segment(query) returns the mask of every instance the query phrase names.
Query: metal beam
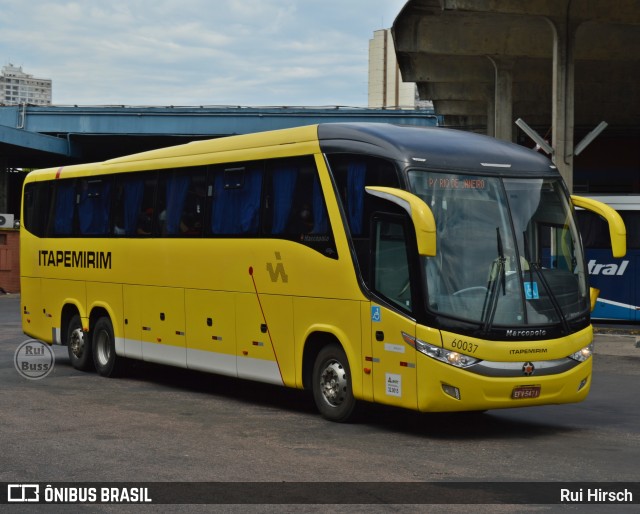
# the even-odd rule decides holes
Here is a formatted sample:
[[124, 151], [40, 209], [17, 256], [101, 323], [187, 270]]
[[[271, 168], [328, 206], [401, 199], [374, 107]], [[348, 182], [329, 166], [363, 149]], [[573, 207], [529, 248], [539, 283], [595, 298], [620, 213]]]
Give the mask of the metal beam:
[[45, 135], [8, 127], [0, 125], [0, 144], [49, 153], [67, 157], [78, 156], [77, 149], [75, 149], [70, 141], [56, 137]]

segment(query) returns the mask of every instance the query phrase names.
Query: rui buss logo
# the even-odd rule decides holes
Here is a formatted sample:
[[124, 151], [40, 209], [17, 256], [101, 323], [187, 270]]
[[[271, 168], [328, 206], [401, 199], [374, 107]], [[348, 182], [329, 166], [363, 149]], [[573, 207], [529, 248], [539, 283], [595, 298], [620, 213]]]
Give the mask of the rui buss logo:
[[53, 369], [55, 362], [55, 356], [53, 351], [50, 346], [40, 341], [34, 340], [27, 340], [20, 345], [17, 349], [14, 356], [14, 365], [19, 374], [28, 379], [33, 380], [41, 379], [47, 376]]

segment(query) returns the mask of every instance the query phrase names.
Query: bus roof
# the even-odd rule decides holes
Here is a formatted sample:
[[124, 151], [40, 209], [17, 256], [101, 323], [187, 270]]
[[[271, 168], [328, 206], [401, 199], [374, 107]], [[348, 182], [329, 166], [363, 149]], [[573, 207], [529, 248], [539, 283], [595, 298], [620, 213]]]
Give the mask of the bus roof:
[[483, 175], [518, 176], [560, 176], [554, 165], [543, 155], [521, 146], [474, 133], [435, 127], [402, 126], [385, 123], [328, 123], [198, 141], [115, 158], [101, 163], [91, 163], [34, 171], [28, 180], [38, 180], [61, 176], [70, 177], [98, 171], [99, 167], [106, 171], [145, 169], [164, 163], [163, 167], [203, 164], [226, 158], [233, 160], [248, 159], [247, 150], [258, 151], [254, 155], [258, 158], [268, 155], [281, 156], [296, 147], [295, 154], [314, 153], [319, 149], [325, 153], [359, 153], [386, 158], [410, 165], [440, 170], [475, 172]]
[[483, 174], [508, 175], [517, 176], [525, 173], [558, 176], [559, 172], [547, 157], [528, 148], [479, 134], [437, 127], [405, 126], [375, 123], [334, 123], [318, 125], [318, 136], [323, 152], [351, 152], [357, 150], [374, 155], [386, 156], [408, 164], [446, 170], [476, 171]]

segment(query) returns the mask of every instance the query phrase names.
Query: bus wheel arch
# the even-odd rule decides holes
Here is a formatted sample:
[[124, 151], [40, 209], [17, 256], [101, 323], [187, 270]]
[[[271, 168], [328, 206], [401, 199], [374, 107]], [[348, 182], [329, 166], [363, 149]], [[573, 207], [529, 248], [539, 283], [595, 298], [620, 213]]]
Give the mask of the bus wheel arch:
[[352, 377], [347, 356], [339, 340], [331, 334], [325, 333], [314, 333], [309, 338], [305, 347], [303, 362], [303, 384], [306, 389], [310, 389], [319, 412], [325, 419], [338, 422], [347, 422], [355, 413], [357, 403], [353, 395], [352, 384]]
[[119, 375], [122, 369], [123, 358], [116, 355], [115, 342], [115, 338], [112, 320], [107, 311], [102, 308], [96, 308], [91, 312], [90, 321], [91, 344], [93, 352], [93, 359], [96, 370], [101, 376], [110, 377], [114, 377]]

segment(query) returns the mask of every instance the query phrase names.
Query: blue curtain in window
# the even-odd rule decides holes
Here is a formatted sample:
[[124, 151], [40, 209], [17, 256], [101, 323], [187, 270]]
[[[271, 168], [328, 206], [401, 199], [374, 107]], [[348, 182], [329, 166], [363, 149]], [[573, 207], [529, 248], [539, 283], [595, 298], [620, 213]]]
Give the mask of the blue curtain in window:
[[165, 229], [167, 234], [176, 234], [180, 233], [180, 227], [186, 196], [191, 179], [187, 176], [174, 175], [169, 178], [167, 182], [166, 193], [166, 224]]
[[284, 233], [290, 214], [293, 202], [292, 201], [296, 185], [298, 173], [298, 169], [293, 167], [278, 169], [274, 170], [273, 179], [274, 198], [272, 228], [272, 234], [280, 234]]
[[259, 217], [262, 181], [262, 170], [258, 169], [244, 170], [243, 182], [242, 186], [237, 188], [233, 187], [225, 188], [225, 173], [219, 173], [216, 177], [214, 183], [215, 192], [213, 204], [211, 225], [213, 233], [226, 235], [239, 234], [252, 234], [257, 233], [259, 225]]
[[98, 181], [83, 184], [78, 205], [79, 228], [81, 234], [104, 235], [108, 233], [109, 229], [110, 191], [111, 189], [109, 182]]
[[312, 233], [317, 234], [323, 234], [327, 232], [328, 222], [326, 214], [325, 205], [321, 186], [317, 174], [314, 178], [312, 196], [313, 194], [312, 204], [314, 224]]
[[67, 181], [61, 181], [57, 183], [56, 192], [55, 217], [54, 222], [54, 233], [57, 235], [69, 235], [72, 233], [75, 202], [75, 184], [72, 179]]
[[137, 230], [138, 222], [141, 212], [141, 207], [144, 190], [144, 183], [142, 179], [134, 179], [127, 181], [124, 185], [124, 227], [126, 235], [134, 235]]
[[359, 162], [349, 163], [347, 170], [347, 196], [348, 218], [351, 230], [353, 235], [361, 235], [363, 230], [363, 211], [365, 190], [366, 164]]

